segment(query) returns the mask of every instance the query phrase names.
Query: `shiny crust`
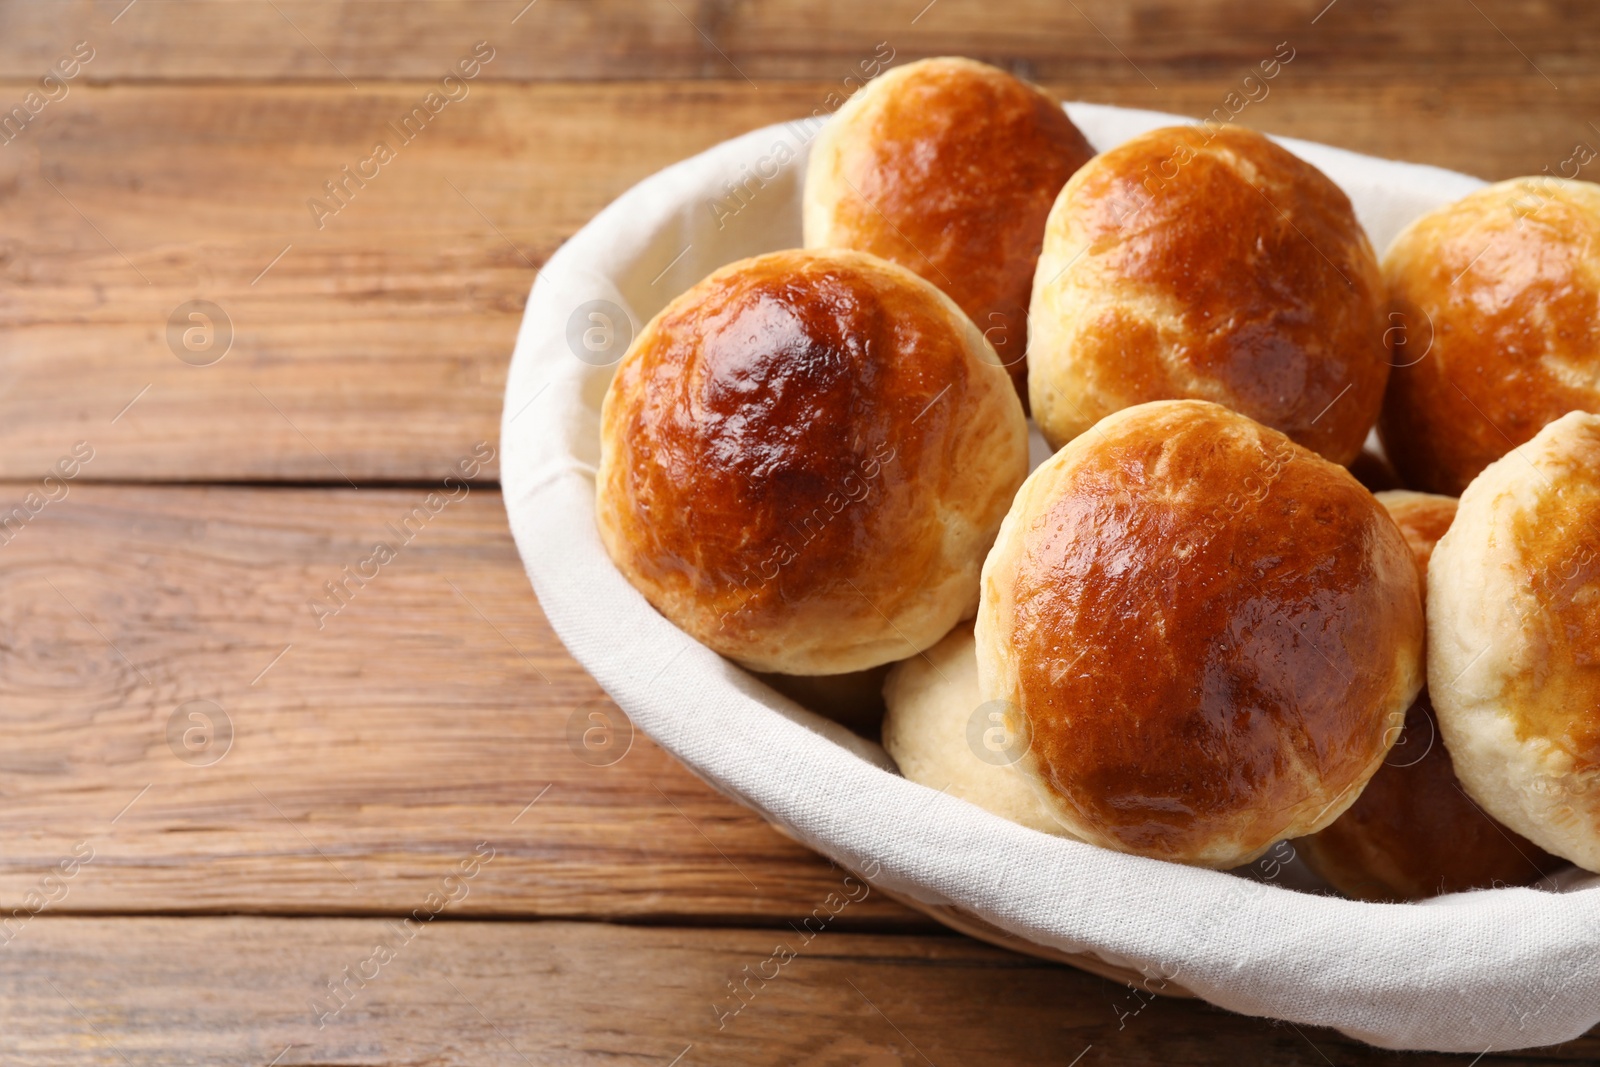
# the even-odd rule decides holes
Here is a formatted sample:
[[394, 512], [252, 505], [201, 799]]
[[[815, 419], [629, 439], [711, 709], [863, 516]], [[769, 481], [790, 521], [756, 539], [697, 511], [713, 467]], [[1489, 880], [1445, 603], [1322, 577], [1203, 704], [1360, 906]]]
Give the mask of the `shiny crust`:
[[1354, 460], [1381, 404], [1388, 373], [1382, 284], [1374, 254], [1346, 196], [1321, 172], [1252, 130], [1228, 127], [1171, 127], [1149, 132], [1099, 156], [1078, 171], [1062, 191], [1050, 215], [1033, 291], [1030, 390], [1033, 414], [1050, 443], [1058, 448], [1113, 411], [1146, 401], [1173, 398], [1208, 399], [1261, 421], [1338, 464]]
[[1458, 516], [1436, 549], [1429, 570], [1429, 669], [1437, 718], [1464, 788], [1490, 814], [1546, 850], [1600, 872], [1600, 416], [1574, 411], [1550, 424], [1526, 444], [1487, 467], [1462, 495]]
[[[1347, 896], [1370, 900], [1403, 901], [1497, 885], [1525, 885], [1558, 868], [1562, 862], [1495, 821], [1461, 790], [1450, 755], [1440, 737], [1431, 703], [1425, 690], [1408, 711], [1403, 735], [1353, 805], [1330, 827], [1295, 844], [1298, 850], [1322, 877]], [[1424, 579], [1435, 546], [1453, 521], [1458, 505], [1454, 498], [1398, 490], [1376, 494], [1402, 530]]]
[[1012, 374], [1020, 396], [1026, 399], [1027, 306], [1047, 215], [1061, 186], [1095, 153], [1052, 96], [992, 66], [960, 58], [934, 58], [892, 69], [861, 90], [821, 132], [809, 158], [802, 219], [806, 247], [849, 247], [891, 259], [944, 289], [980, 327]]
[[596, 518], [614, 562], [657, 610], [706, 645], [754, 669], [792, 674], [838, 674], [901, 659], [933, 644], [976, 605], [978, 568], [1027, 466], [1025, 419], [1008, 379], [969, 320], [937, 289], [892, 263], [851, 251], [795, 251], [758, 256], [721, 269], [672, 302], [643, 329], [620, 364], [604, 401]]
[[1486, 466], [1570, 410], [1600, 412], [1600, 185], [1542, 177], [1516, 179], [1487, 187], [1419, 219], [1400, 234], [1386, 254], [1383, 267], [1391, 301], [1393, 371], [1378, 429], [1385, 449], [1408, 486], [1440, 493], [1459, 494]]
[[976, 631], [982, 693], [986, 699], [1011, 701], [1033, 738], [1027, 761], [1066, 826], [1083, 839], [1122, 851], [1219, 868], [1245, 863], [1278, 840], [1319, 830], [1349, 805], [1385, 756], [1420, 685], [1423, 626], [1418, 574], [1403, 536], [1388, 515], [1348, 472], [1244, 417], [1205, 401], [1170, 401], [1137, 406], [1112, 415], [1044, 463], [1022, 487], [986, 564]]
[[1454, 520], [1458, 507], [1457, 499], [1447, 496], [1403, 490], [1392, 490], [1376, 493], [1375, 497], [1386, 509], [1399, 527], [1411, 551], [1425, 589], [1428, 568], [1434, 549]]
[[1359, 899], [1399, 902], [1476, 889], [1528, 885], [1564, 866], [1563, 862], [1499, 823], [1463, 792], [1447, 749], [1440, 739], [1432, 704], [1425, 691], [1408, 711], [1403, 736], [1354, 804], [1332, 825], [1295, 845], [1313, 869], [1342, 894]]

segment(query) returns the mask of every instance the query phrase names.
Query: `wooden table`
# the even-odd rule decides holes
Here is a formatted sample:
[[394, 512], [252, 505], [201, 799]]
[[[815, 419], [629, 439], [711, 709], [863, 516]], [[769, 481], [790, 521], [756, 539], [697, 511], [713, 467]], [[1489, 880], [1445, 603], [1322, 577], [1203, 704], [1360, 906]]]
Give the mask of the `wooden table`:
[[[507, 358], [535, 269], [563, 240], [627, 186], [664, 165], [750, 127], [813, 112], [885, 41], [897, 59], [967, 53], [1040, 80], [1066, 97], [1208, 114], [1284, 41], [1295, 56], [1239, 122], [1495, 178], [1559, 168], [1578, 145], [1600, 145], [1600, 8], [1578, 2], [1113, 0], [911, 0], [873, 7], [842, 0], [503, 0], [374, 2], [0, 1], [0, 99], [16, 112], [0, 146], [0, 935], [0, 1062], [61, 1064], [941, 1064], [1215, 1062], [1468, 1064], [1470, 1057], [1380, 1054], [1336, 1034], [1235, 1016], [1193, 1001], [1142, 998], [1111, 982], [962, 939], [877, 894], [851, 907], [735, 1016], [730, 991], [844, 876], [696, 780], [641, 736], [619, 761], [599, 766], [567, 741], [573, 711], [602, 693], [554, 639], [520, 570], [489, 463], [369, 582], [343, 578], [476, 447], [494, 447]], [[481, 41], [493, 54], [409, 142], [360, 185], [344, 178]], [[1482, 1063], [1580, 1061], [1600, 1054], [1596, 1037]]]

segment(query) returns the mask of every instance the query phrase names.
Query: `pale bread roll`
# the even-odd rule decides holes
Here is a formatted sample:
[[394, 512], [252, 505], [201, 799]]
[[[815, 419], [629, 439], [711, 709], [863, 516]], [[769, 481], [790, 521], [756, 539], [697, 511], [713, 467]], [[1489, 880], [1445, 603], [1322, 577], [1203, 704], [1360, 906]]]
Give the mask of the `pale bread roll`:
[[1534, 843], [1589, 870], [1600, 871], [1600, 416], [1574, 411], [1547, 425], [1530, 441], [1492, 463], [1466, 488], [1455, 520], [1434, 551], [1428, 580], [1428, 661], [1433, 701], [1442, 734], [1464, 787], [1490, 814]]
[[1017, 764], [1026, 740], [1009, 733], [1002, 709], [984, 703], [978, 686], [976, 650], [971, 623], [963, 623], [927, 652], [893, 666], [883, 688], [886, 711], [882, 727], [882, 743], [906, 778], [967, 801], [1021, 825], [1061, 836], [1070, 836]]

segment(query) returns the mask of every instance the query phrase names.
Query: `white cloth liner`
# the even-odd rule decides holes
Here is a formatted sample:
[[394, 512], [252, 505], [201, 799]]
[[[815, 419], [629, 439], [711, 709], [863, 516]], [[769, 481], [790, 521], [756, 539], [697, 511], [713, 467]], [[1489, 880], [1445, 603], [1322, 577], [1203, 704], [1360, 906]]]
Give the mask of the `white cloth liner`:
[[[510, 526], [543, 610], [568, 649], [641, 729], [706, 780], [846, 866], [877, 868], [876, 883], [926, 902], [956, 905], [1028, 940], [1171, 978], [1209, 1001], [1237, 1012], [1327, 1027], [1384, 1047], [1478, 1053], [1560, 1042], [1600, 1023], [1600, 881], [1573, 871], [1558, 892], [1510, 888], [1453, 895], [1414, 905], [1377, 905], [1303, 893], [1226, 874], [1123, 855], [1035, 832], [897, 776], [880, 747], [799, 706], [690, 638], [656, 613], [608, 561], [593, 520], [599, 406], [612, 371], [577, 359], [567, 340], [569, 319], [584, 302], [604, 298], [627, 309], [635, 331], [669, 300], [715, 268], [744, 256], [800, 245], [799, 194], [812, 124], [789, 123], [756, 130], [652, 175], [611, 204], [550, 258], [532, 289], [510, 369], [502, 426], [502, 479]], [[1483, 184], [1473, 177], [1285, 138], [1281, 144], [1322, 169], [1345, 190], [1380, 253], [1407, 220]], [[1089, 104], [1069, 104], [1066, 109], [1093, 144], [1102, 149], [1182, 117]]]

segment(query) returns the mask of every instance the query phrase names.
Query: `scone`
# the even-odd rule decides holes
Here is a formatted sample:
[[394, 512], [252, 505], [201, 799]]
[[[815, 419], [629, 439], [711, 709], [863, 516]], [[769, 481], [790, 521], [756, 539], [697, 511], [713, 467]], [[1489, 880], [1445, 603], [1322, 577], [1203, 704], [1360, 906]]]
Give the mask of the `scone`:
[[619, 569], [658, 611], [699, 641], [754, 670], [795, 674], [841, 674], [901, 659], [931, 645], [975, 609], [981, 563], [1027, 467], [1026, 421], [1009, 379], [968, 317], [938, 289], [896, 264], [858, 252], [793, 250], [760, 256], [724, 267], [673, 301], [643, 328], [618, 366], [603, 403], [601, 460], [597, 474], [597, 520], [602, 541]]
[[1029, 389], [1033, 415], [1051, 446], [1060, 447], [1115, 411], [1150, 400], [1186, 398], [1210, 400], [1249, 416], [1338, 464], [1354, 461], [1379, 411], [1389, 371], [1382, 282], [1372, 249], [1345, 194], [1322, 173], [1259, 133], [1228, 125], [1216, 130], [1186, 126], [1152, 130], [1098, 156], [1072, 176], [1051, 210], [1032, 293]]
[[1490, 463], [1531, 438], [1548, 423], [1572, 410], [1600, 412], [1600, 184], [1535, 176], [1500, 182], [1417, 219], [1394, 240], [1382, 264], [1392, 303], [1390, 337], [1394, 365], [1378, 428], [1386, 451], [1408, 486], [1456, 496]]
[[1031, 744], [1019, 763], [1063, 827], [1083, 840], [1121, 851], [1220, 869], [1247, 863], [1279, 839], [1315, 832], [1342, 814], [1384, 759], [1422, 682], [1423, 620], [1419, 578], [1404, 538], [1392, 519], [1349, 472], [1246, 417], [1205, 401], [1166, 401], [1134, 406], [1109, 417], [1038, 467], [1019, 492], [984, 567], [976, 640], [981, 697], [1008, 707]]
[[[1478, 888], [1527, 884], [1561, 866], [1561, 862], [1497, 822], [1462, 791], [1443, 740], [1426, 689], [1408, 711], [1403, 735], [1352, 806], [1333, 825], [1296, 843], [1297, 850], [1328, 883], [1349, 897], [1384, 901], [1404, 901]], [[1457, 501], [1450, 497], [1403, 491], [1377, 493], [1407, 539], [1420, 574], [1425, 577], [1433, 549], [1456, 515]]]
[[1027, 305], [1047, 216], [1059, 190], [1094, 151], [1056, 101], [1044, 91], [997, 68], [963, 58], [933, 58], [889, 70], [860, 91], [826, 124], [811, 151], [804, 190], [803, 228], [806, 247], [844, 247], [869, 252], [897, 262], [943, 289], [969, 314], [1013, 375], [1020, 396], [1026, 398]]
[[1443, 737], [1464, 788], [1486, 811], [1532, 842], [1589, 870], [1600, 871], [1600, 416], [1574, 411], [1549, 424], [1530, 441], [1489, 465], [1465, 490], [1456, 519], [1435, 550], [1428, 572], [1428, 663], [1433, 701]]

